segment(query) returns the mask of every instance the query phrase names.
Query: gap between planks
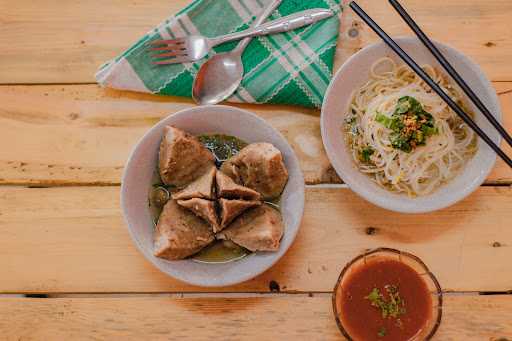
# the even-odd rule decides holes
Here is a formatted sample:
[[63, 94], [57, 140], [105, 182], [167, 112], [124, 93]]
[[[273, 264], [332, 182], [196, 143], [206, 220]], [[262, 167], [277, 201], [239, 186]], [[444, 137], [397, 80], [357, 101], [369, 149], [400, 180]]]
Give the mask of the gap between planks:
[[[294, 292], [290, 291], [280, 292], [215, 292], [199, 292], [154, 292], [150, 293], [146, 292], [83, 292], [68, 293], [64, 292], [58, 293], [43, 293], [33, 294], [29, 293], [9, 294], [0, 294], [0, 298], [5, 297], [47, 298], [97, 298], [107, 297], [111, 298], [122, 297], [166, 297], [189, 298], [227, 298], [250, 297], [286, 297], [290, 296], [297, 297], [332, 297], [332, 291], [308, 291]], [[508, 291], [443, 291], [443, 296], [459, 296], [463, 295], [474, 296], [489, 296], [512, 295], [512, 290]]]
[[[33, 298], [118, 298], [135, 297], [139, 298], [146, 297], [190, 298], [249, 298], [284, 297], [332, 297], [332, 292], [244, 292], [164, 292], [146, 293], [142, 292], [124, 293], [107, 292], [103, 293], [50, 293], [28, 294], [0, 294], [0, 298], [10, 298], [14, 297]], [[444, 297], [453, 296], [503, 296], [512, 295], [512, 291], [508, 292], [488, 292], [466, 291], [451, 291], [442, 293]]]

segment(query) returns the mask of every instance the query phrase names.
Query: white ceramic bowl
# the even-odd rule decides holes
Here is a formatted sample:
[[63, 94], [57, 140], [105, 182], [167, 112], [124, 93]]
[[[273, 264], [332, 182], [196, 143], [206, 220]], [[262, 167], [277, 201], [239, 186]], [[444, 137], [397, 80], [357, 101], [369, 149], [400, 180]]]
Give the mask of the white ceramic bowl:
[[[492, 149], [479, 139], [479, 148], [477, 154], [467, 165], [462, 173], [453, 180], [446, 184], [430, 195], [416, 198], [410, 198], [405, 195], [392, 193], [378, 186], [365, 175], [358, 171], [347, 148], [342, 127], [353, 92], [368, 81], [370, 68], [373, 63], [383, 57], [390, 57], [400, 64], [404, 64], [385, 43], [381, 42], [366, 47], [351, 57], [339, 70], [328, 88], [322, 109], [321, 124], [322, 137], [327, 154], [335, 170], [353, 191], [374, 204], [390, 210], [406, 213], [417, 213], [428, 212], [444, 208], [461, 200], [478, 188], [484, 181], [495, 164], [496, 156]], [[492, 86], [478, 65], [458, 51], [444, 44], [436, 43], [436, 45], [493, 114], [501, 121], [501, 111], [498, 98]], [[445, 72], [419, 40], [407, 37], [394, 39], [419, 64], [429, 64], [437, 67], [438, 71]], [[487, 134], [493, 141], [499, 145], [501, 138], [484, 117], [468, 99], [465, 104], [475, 113], [475, 121]]]
[[[302, 218], [304, 206], [304, 180], [300, 169], [298, 160], [290, 146], [283, 136], [263, 120], [249, 112], [229, 106], [203, 106], [181, 111], [164, 119], [148, 131], [136, 146], [128, 160], [123, 177], [121, 193], [121, 203], [126, 223], [134, 242], [147, 259], [163, 272], [175, 278], [193, 285], [214, 287], [231, 285], [251, 279], [269, 268], [283, 256], [295, 239]], [[235, 136], [249, 143], [256, 142], [270, 142], [282, 152], [286, 166], [289, 172], [289, 179], [282, 196], [281, 207], [285, 228], [279, 251], [252, 254], [240, 260], [223, 264], [209, 264], [199, 263], [191, 260], [167, 261], [153, 256], [153, 227], [148, 206], [148, 195], [151, 185], [151, 179], [157, 163], [159, 146], [165, 125], [172, 125], [195, 135], [205, 133], [219, 133]]]

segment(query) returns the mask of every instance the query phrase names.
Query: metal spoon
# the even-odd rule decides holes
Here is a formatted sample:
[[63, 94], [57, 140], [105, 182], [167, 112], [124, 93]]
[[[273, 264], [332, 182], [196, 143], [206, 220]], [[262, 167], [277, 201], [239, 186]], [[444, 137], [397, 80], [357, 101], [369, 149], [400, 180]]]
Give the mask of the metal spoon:
[[[229, 52], [221, 53], [215, 55], [201, 66], [194, 81], [193, 87], [192, 96], [196, 103], [204, 105], [207, 104], [216, 104], [226, 99], [234, 93], [239, 86], [243, 78], [244, 70], [242, 60], [242, 55], [252, 38], [246, 38], [240, 42], [236, 48]], [[271, 14], [281, 4], [282, 0], [274, 0], [260, 15], [254, 22], [252, 27], [256, 27], [262, 24]]]

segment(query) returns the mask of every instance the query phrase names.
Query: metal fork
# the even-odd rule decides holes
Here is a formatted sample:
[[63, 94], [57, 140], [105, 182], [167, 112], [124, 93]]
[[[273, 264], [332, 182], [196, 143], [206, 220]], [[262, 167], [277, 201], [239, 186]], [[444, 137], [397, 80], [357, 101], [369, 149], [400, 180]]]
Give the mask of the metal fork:
[[331, 10], [325, 9], [312, 9], [300, 12], [269, 22], [260, 26], [243, 31], [212, 38], [196, 35], [180, 38], [168, 40], [155, 40], [148, 43], [151, 47], [148, 50], [162, 52], [153, 55], [153, 64], [160, 65], [172, 64], [197, 61], [205, 57], [213, 47], [228, 42], [242, 39], [248, 37], [253, 37], [274, 34], [293, 30], [308, 25], [312, 24], [330, 17], [334, 14]]

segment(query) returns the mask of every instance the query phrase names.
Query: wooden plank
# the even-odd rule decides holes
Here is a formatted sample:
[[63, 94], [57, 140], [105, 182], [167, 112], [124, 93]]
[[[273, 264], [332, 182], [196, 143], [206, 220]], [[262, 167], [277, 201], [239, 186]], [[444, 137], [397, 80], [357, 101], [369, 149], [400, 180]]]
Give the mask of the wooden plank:
[[[53, 185], [90, 183], [95, 184], [119, 184], [124, 165], [131, 149], [149, 128], [165, 116], [195, 105], [189, 100], [100, 89], [94, 85], [74, 86], [0, 86], [0, 143], [12, 144], [8, 141], [17, 141], [13, 148], [3, 148], [0, 152], [0, 183], [15, 184], [34, 184]], [[314, 110], [277, 106], [244, 105], [240, 107], [256, 112], [287, 137], [300, 159], [303, 172], [308, 183], [318, 183], [328, 181], [340, 182], [339, 178], [334, 176], [321, 142], [318, 112]]]
[[[36, 7], [28, 0], [21, 0], [13, 7], [8, 0], [1, 0], [0, 5], [0, 19], [3, 34], [0, 38], [0, 83], [65, 83], [94, 82], [93, 74], [100, 65], [120, 53], [166, 17], [188, 4], [190, 0], [140, 2], [113, 0], [68, 1], [64, 4], [51, 0], [41, 0]], [[512, 12], [512, 2], [505, 0], [482, 1], [478, 0], [430, 0], [408, 0], [403, 2], [417, 21], [433, 39], [438, 39], [456, 47], [479, 62], [492, 80], [512, 81], [512, 32], [509, 28], [509, 19]], [[352, 53], [368, 43], [377, 41], [377, 37], [358, 19], [354, 20], [354, 14], [347, 9], [343, 15], [341, 42], [337, 59], [339, 65]], [[360, 0], [360, 4], [392, 35], [411, 35], [410, 31], [385, 1]], [[356, 28], [351, 38], [348, 33], [351, 28]]]
[[[188, 100], [101, 89], [94, 85], [54, 86], [43, 85], [39, 86], [0, 86], [0, 144], [9, 148], [0, 148], [0, 184], [66, 185], [75, 184], [119, 184], [124, 164], [133, 145], [152, 125], [168, 114], [195, 105]], [[286, 136], [298, 156], [307, 184], [341, 182], [331, 167], [323, 148], [320, 132], [318, 111], [292, 107], [276, 106], [244, 105], [240, 107], [256, 112]], [[499, 93], [508, 130], [512, 132], [512, 83], [494, 83]], [[487, 183], [512, 183], [512, 174], [505, 164], [500, 160]]]
[[[330, 294], [310, 297], [291, 296], [279, 297], [216, 298], [169, 298], [165, 297], [151, 298], [110, 298], [40, 299], [6, 298], [0, 299], [3, 314], [0, 324], [4, 340], [108, 340], [112, 339], [135, 340], [209, 340], [213, 337], [222, 340], [342, 340], [333, 317]], [[442, 323], [435, 340], [505, 340], [512, 337], [512, 296], [449, 296], [445, 298]]]
[[[255, 279], [233, 287], [209, 289], [209, 291], [246, 292], [268, 292], [271, 281], [275, 281], [283, 292], [330, 292], [344, 264], [368, 248], [384, 246], [407, 250], [421, 257], [438, 277], [444, 289], [448, 291], [503, 291], [512, 289], [512, 231], [509, 227], [512, 216], [512, 187], [482, 187], [461, 203], [436, 213], [420, 215], [400, 215], [370, 205], [345, 188], [308, 188], [305, 213], [301, 229], [294, 244], [286, 255], [271, 269]], [[167, 277], [151, 265], [136, 249], [129, 236], [122, 218], [119, 206], [119, 189], [114, 187], [23, 188], [22, 187], [0, 187], [0, 293], [133, 292], [202, 292], [204, 288], [192, 287]]]
[[[494, 83], [495, 88], [500, 99], [503, 118], [503, 124], [507, 131], [512, 135], [512, 83], [504, 82]], [[502, 183], [511, 183], [512, 177], [512, 173], [510, 168], [504, 161], [499, 158], [497, 158], [496, 166], [488, 178], [488, 183], [493, 183], [497, 184]], [[503, 142], [500, 147], [510, 156], [512, 156], [512, 148]]]
[[94, 74], [100, 65], [128, 47], [164, 19], [169, 14], [174, 13], [187, 4], [189, 0], [139, 2], [118, 0], [68, 1], [64, 3], [48, 0], [40, 1], [36, 7], [30, 0], [21, 0], [14, 6], [7, 0], [1, 0], [0, 5], [0, 21], [4, 32], [0, 38], [0, 83], [59, 83], [94, 82]]
[[[452, 0], [448, 1], [444, 0], [425, 1], [421, 0], [405, 0], [400, 2], [430, 38], [443, 42], [461, 51], [479, 64], [490, 79], [494, 81], [506, 81], [511, 80], [512, 70], [509, 60], [512, 55], [512, 32], [509, 28], [509, 19], [512, 12], [512, 2], [505, 0], [480, 1]], [[336, 58], [338, 66], [354, 53], [366, 45], [380, 40], [366, 24], [351, 10], [347, 9], [344, 14], [341, 30], [340, 44]], [[371, 17], [391, 36], [413, 36], [412, 32], [386, 1], [363, 0], [358, 2]], [[342, 0], [346, 4], [350, 0]]]

